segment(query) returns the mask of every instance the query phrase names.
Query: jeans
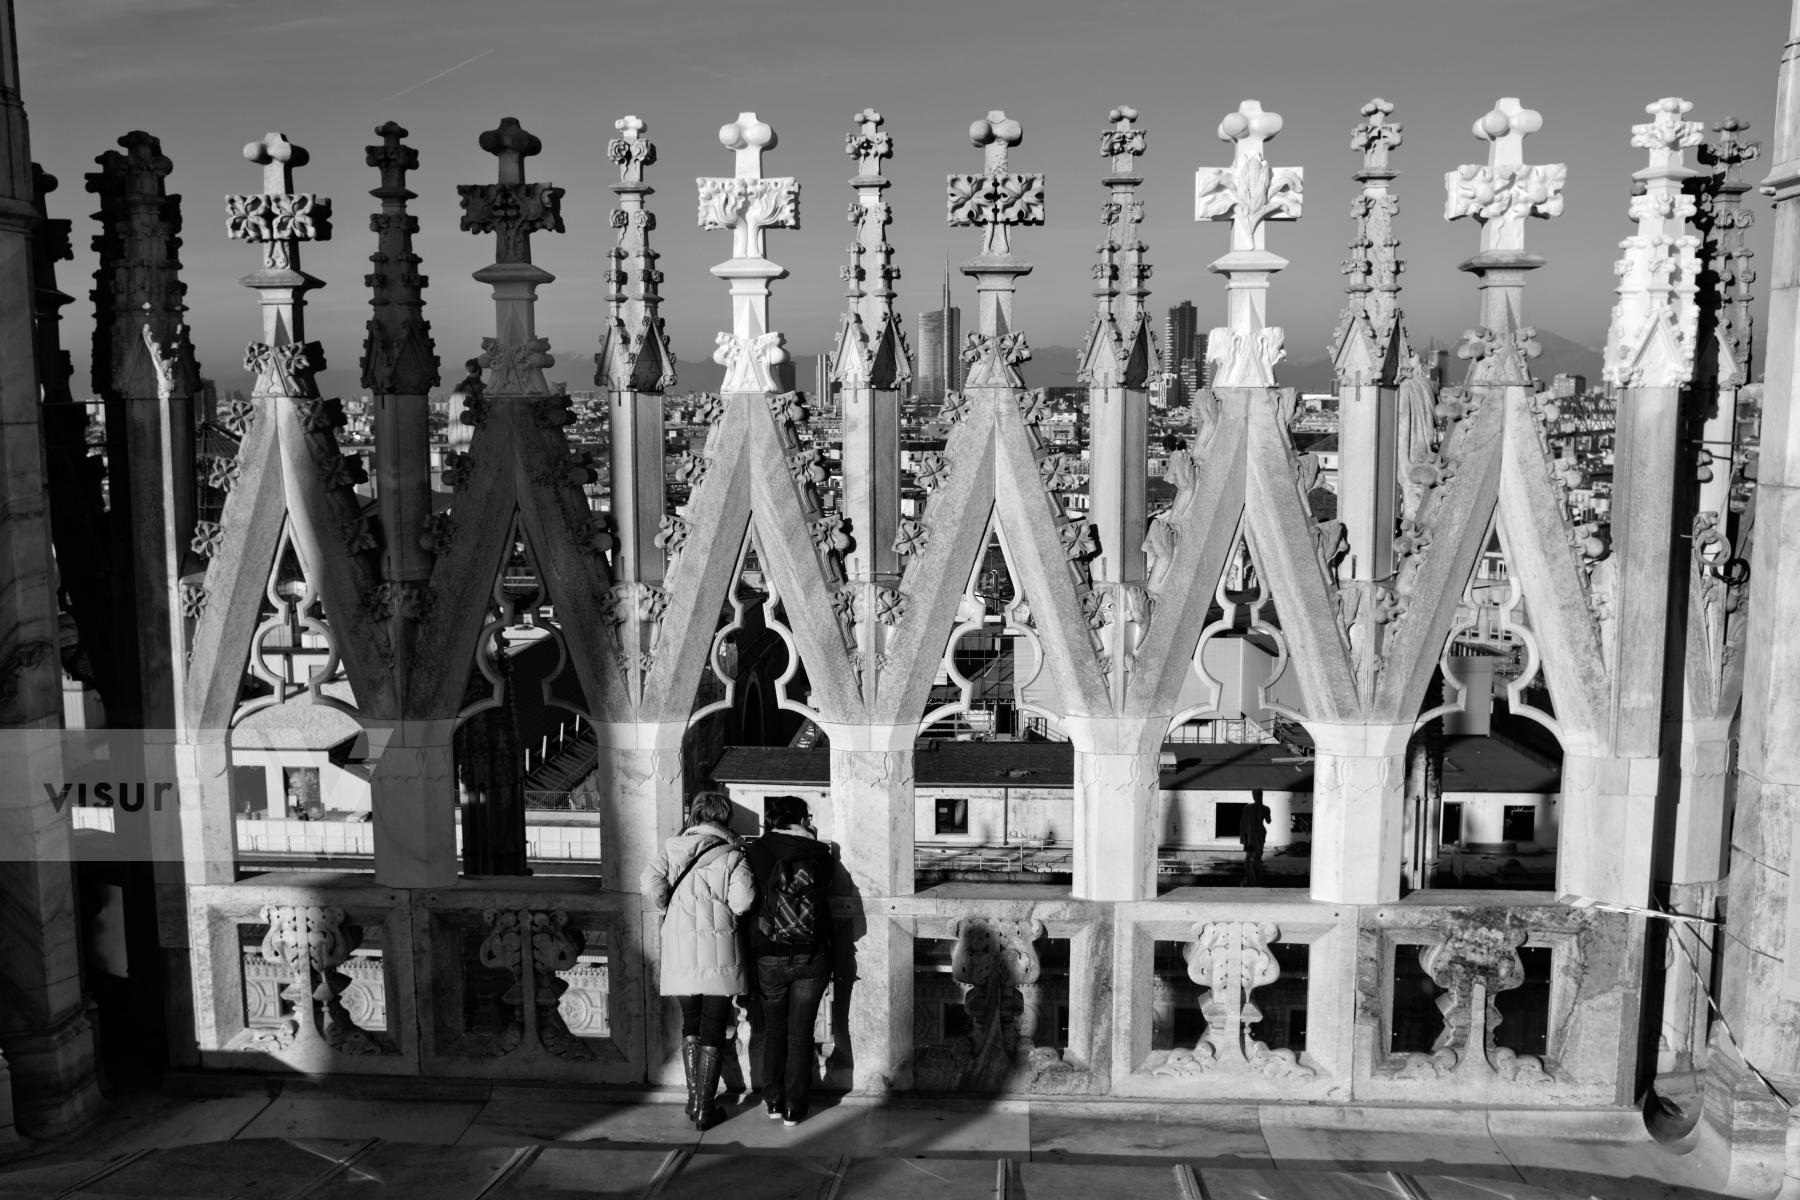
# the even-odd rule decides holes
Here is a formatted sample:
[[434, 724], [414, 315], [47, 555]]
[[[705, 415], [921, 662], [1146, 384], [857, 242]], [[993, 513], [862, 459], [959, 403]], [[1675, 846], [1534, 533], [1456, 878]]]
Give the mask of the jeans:
[[814, 1071], [814, 1027], [820, 1004], [831, 977], [830, 956], [823, 952], [811, 955], [763, 956], [756, 959], [763, 1017], [763, 1083], [765, 1100], [803, 1114]]
[[682, 1017], [682, 1037], [697, 1037], [702, 1045], [723, 1047], [725, 1041], [724, 1031], [732, 1015], [732, 998], [728, 996], [693, 995], [677, 997]]

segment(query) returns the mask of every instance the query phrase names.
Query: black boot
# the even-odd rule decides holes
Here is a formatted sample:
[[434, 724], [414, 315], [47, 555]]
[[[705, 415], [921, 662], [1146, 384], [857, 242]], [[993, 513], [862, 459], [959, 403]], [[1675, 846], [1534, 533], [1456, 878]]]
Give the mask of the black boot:
[[723, 1115], [714, 1102], [722, 1068], [723, 1047], [700, 1044], [697, 1048], [697, 1085], [695, 1093], [695, 1125], [697, 1130], [703, 1131], [715, 1123]]
[[685, 1113], [689, 1120], [697, 1122], [700, 1110], [698, 1105], [700, 1073], [699, 1062], [701, 1047], [698, 1036], [683, 1037], [682, 1054], [686, 1084], [687, 1099]]

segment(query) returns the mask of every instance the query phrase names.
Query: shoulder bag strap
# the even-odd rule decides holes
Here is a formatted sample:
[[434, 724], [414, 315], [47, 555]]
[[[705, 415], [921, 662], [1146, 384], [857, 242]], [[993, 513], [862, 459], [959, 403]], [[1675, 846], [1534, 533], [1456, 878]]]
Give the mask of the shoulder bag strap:
[[731, 843], [715, 839], [714, 844], [699, 852], [680, 871], [670, 886], [670, 900], [672, 905], [674, 895], [688, 875], [705, 859], [720, 849], [728, 848]]

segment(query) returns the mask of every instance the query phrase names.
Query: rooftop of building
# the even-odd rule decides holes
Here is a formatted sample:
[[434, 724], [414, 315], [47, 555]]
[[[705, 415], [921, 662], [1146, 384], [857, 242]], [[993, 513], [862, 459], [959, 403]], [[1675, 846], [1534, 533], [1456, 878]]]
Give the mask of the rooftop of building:
[[[1074, 751], [1071, 743], [1050, 741], [968, 742], [927, 739], [919, 743], [914, 759], [916, 787], [1003, 787], [1068, 789], [1074, 786]], [[1214, 744], [1168, 743], [1163, 750], [1176, 759], [1174, 768], [1164, 768], [1160, 782], [1165, 790], [1186, 790], [1311, 792], [1314, 785], [1312, 761], [1279, 744]], [[1539, 752], [1509, 739], [1472, 736], [1446, 736], [1443, 784], [1446, 792], [1553, 793], [1560, 785], [1560, 765]], [[728, 747], [711, 773], [714, 780], [725, 784], [829, 787], [831, 758], [827, 746], [808, 748], [747, 746]]]

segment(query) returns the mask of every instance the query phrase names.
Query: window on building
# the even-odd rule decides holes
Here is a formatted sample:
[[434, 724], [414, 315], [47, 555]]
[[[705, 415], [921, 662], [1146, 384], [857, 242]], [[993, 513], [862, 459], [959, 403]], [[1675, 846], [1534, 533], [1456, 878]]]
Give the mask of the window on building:
[[305, 818], [313, 818], [321, 815], [323, 810], [320, 785], [320, 773], [317, 767], [287, 767], [282, 769], [288, 815]]
[[1442, 817], [1440, 837], [1441, 844], [1447, 846], [1461, 846], [1463, 842], [1463, 803], [1445, 801], [1442, 807]]
[[935, 832], [939, 835], [966, 835], [968, 831], [968, 816], [966, 799], [941, 798], [935, 801]]
[[1504, 807], [1502, 835], [1504, 841], [1519, 843], [1527, 843], [1535, 841], [1535, 807], [1528, 805], [1509, 805]]
[[1240, 802], [1221, 802], [1214, 805], [1214, 839], [1236, 839], [1239, 835], [1242, 815], [1246, 805]]

